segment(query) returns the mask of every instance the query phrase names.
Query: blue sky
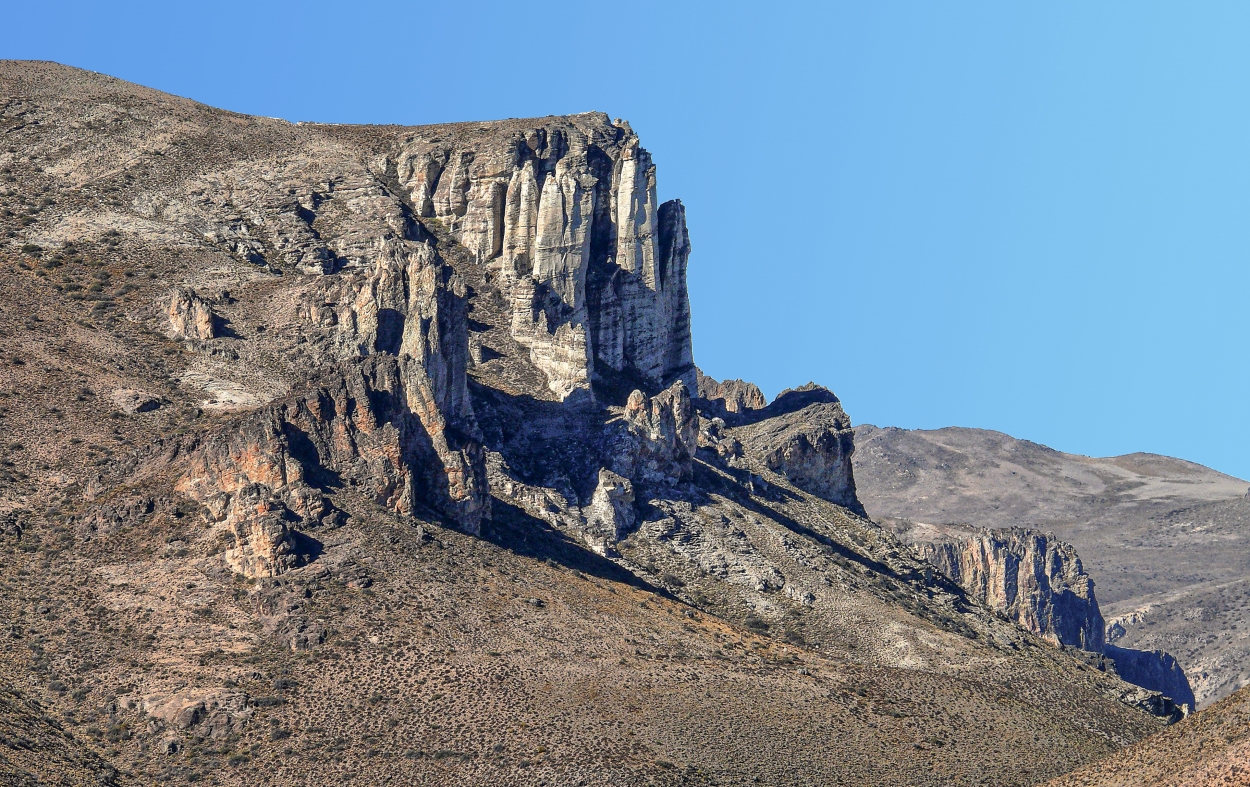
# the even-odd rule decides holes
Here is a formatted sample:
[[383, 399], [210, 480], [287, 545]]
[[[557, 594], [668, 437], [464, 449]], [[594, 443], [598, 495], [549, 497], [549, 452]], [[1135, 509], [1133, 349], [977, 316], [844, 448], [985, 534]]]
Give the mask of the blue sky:
[[838, 392], [855, 422], [926, 428], [955, 425], [991, 428], [1073, 452], [1103, 456], [1142, 450], [1180, 456], [1250, 479], [1247, 341], [1250, 336], [1250, 100], [1250, 5], [1242, 3], [771, 2], [497, 3], [36, 3], [1, 0], [0, 57], [58, 60], [230, 109], [297, 120], [410, 124], [601, 110], [630, 120], [658, 164], [661, 196], [685, 201], [694, 249], [690, 273], [697, 360], [710, 375], [751, 379], [769, 394], [815, 379]]

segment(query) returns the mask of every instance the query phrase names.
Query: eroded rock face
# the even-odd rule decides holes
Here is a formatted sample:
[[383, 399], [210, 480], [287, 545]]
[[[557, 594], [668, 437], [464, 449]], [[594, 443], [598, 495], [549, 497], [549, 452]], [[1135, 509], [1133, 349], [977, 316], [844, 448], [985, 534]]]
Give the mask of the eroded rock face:
[[234, 569], [250, 576], [274, 576], [301, 561], [293, 528], [314, 527], [330, 510], [318, 488], [350, 478], [371, 493], [380, 505], [407, 516], [423, 505], [451, 519], [466, 531], [477, 532], [489, 507], [481, 439], [467, 391], [468, 341], [466, 287], [426, 242], [378, 239], [371, 263], [303, 281], [294, 292], [296, 317], [321, 332], [319, 341], [306, 352], [321, 371], [312, 370], [295, 392], [253, 412], [179, 453], [185, 469], [177, 483], [178, 490], [209, 506], [217, 520], [235, 536], [235, 545], [225, 556]]
[[1172, 655], [1160, 650], [1147, 651], [1122, 648], [1108, 644], [1104, 650], [1106, 660], [1113, 663], [1113, 670], [1121, 679], [1149, 690], [1160, 693], [1188, 712], [1192, 712], [1196, 706], [1195, 695], [1181, 666]]
[[248, 577], [273, 577], [301, 564], [305, 558], [297, 548], [294, 535], [286, 521], [290, 510], [268, 485], [249, 483], [221, 502], [225, 504], [220, 520], [229, 530], [233, 546], [225, 551], [224, 555], [227, 565], [233, 570]]
[[798, 389], [784, 392], [767, 408], [752, 413], [753, 422], [737, 430], [748, 453], [759, 456], [770, 470], [783, 475], [797, 487], [863, 515], [863, 509], [857, 498], [851, 459], [854, 449], [854, 438], [850, 421], [836, 396], [821, 386], [809, 384]]
[[693, 470], [692, 462], [697, 446], [697, 416], [684, 382], [679, 381], [652, 398], [640, 390], [634, 390], [623, 411], [628, 433], [618, 443], [609, 460], [617, 473], [638, 483], [670, 485], [691, 479]]
[[141, 705], [145, 713], [175, 729], [182, 730], [196, 728], [202, 737], [214, 740], [221, 740], [239, 731], [250, 719], [254, 711], [247, 705], [248, 697], [244, 692], [218, 690], [188, 691], [175, 694], [155, 694], [142, 698]]
[[[275, 403], [214, 434], [190, 450], [190, 460], [177, 489], [221, 512], [221, 518], [249, 543], [246, 554], [284, 554], [281, 546], [286, 540], [276, 522], [283, 518], [312, 523], [329, 513], [317, 486], [350, 478], [369, 491], [380, 505], [402, 514], [412, 514], [416, 506], [425, 505], [445, 515], [470, 532], [476, 532], [488, 509], [482, 449], [471, 422], [454, 423], [435, 404], [434, 388], [425, 369], [411, 357], [372, 355], [329, 372], [311, 390]], [[249, 493], [265, 501], [234, 516], [236, 496], [259, 485], [273, 494]], [[287, 561], [263, 560], [256, 564], [281, 571]]]
[[763, 409], [768, 403], [760, 389], [752, 383], [736, 379], [719, 382], [697, 370], [698, 397], [714, 403], [718, 402], [730, 413], [743, 413], [749, 410]]
[[[915, 550], [975, 598], [1035, 634], [1055, 644], [1076, 648], [1101, 656], [1095, 662], [1099, 669], [1117, 674], [1121, 679], [1167, 698], [1184, 713], [1194, 710], [1194, 694], [1182, 669], [1173, 656], [1162, 651], [1143, 651], [1121, 648], [1105, 643], [1105, 624], [1094, 593], [1094, 582], [1084, 569], [1074, 547], [1048, 534], [1025, 528], [989, 529], [924, 525], [910, 530]], [[914, 540], [924, 534], [929, 540]]]
[[1007, 615], [1028, 630], [1054, 643], [1101, 653], [1104, 643], [1104, 623], [1095, 598], [1093, 581], [1084, 570], [1074, 548], [1045, 534], [1020, 528], [984, 531], [965, 539], [935, 543], [920, 543], [915, 546], [922, 556], [969, 592], [974, 598]]
[[583, 512], [586, 522], [582, 535], [587, 543], [599, 553], [606, 555], [612, 553], [612, 546], [633, 529], [637, 519], [634, 488], [631, 481], [607, 469], [602, 469], [589, 507]]
[[208, 301], [191, 289], [179, 287], [174, 289], [169, 296], [166, 314], [169, 324], [168, 334], [171, 338], [183, 340], [207, 340], [217, 337], [217, 320]]
[[419, 216], [436, 219], [478, 262], [498, 271], [498, 282], [513, 312], [512, 334], [529, 352], [532, 362], [547, 375], [551, 390], [564, 399], [600, 378], [622, 375], [644, 381], [654, 390], [680, 379], [695, 387], [688, 299], [685, 282], [690, 245], [681, 202], [657, 203], [654, 165], [627, 123], [611, 124], [605, 115], [594, 113], [550, 120], [546, 125], [526, 129], [502, 127], [493, 133], [474, 136], [411, 137], [398, 145], [396, 176]]

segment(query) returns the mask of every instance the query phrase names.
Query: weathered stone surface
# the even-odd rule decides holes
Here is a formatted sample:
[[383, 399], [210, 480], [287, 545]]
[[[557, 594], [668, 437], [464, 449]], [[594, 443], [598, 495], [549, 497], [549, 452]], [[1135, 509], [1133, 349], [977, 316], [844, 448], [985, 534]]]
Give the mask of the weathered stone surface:
[[160, 398], [142, 390], [130, 389], [117, 389], [111, 395], [112, 402], [120, 411], [129, 415], [153, 411], [161, 406]]
[[512, 334], [548, 378], [550, 389], [563, 399], [599, 380], [636, 379], [655, 391], [679, 378], [695, 388], [685, 274], [690, 248], [683, 207], [677, 200], [659, 205], [655, 195], [655, 166], [626, 123], [613, 124], [601, 112], [548, 120], [533, 128], [502, 126], [486, 134], [432, 140], [415, 136], [398, 145], [396, 175], [419, 216], [437, 219], [477, 262], [498, 271], [498, 282], [513, 312]]
[[[449, 422], [435, 404], [429, 375], [412, 357], [381, 354], [348, 363], [329, 373], [309, 391], [280, 400], [191, 446], [177, 489], [200, 501], [217, 501], [258, 483], [266, 486], [299, 520], [316, 521], [327, 513], [322, 497], [311, 484], [337, 483], [340, 478], [353, 478], [372, 494], [377, 503], [402, 514], [412, 514], [417, 505], [425, 505], [448, 516], [469, 532], [476, 532], [488, 509], [484, 466], [478, 439]], [[245, 530], [280, 543], [281, 535], [274, 527], [253, 525]], [[215, 506], [224, 512], [233, 503], [221, 501]]]
[[584, 513], [586, 520], [584, 539], [600, 554], [609, 555], [612, 551], [612, 545], [626, 536], [636, 523], [635, 492], [631, 481], [607, 469], [601, 469], [591, 503]]
[[199, 692], [187, 691], [171, 694], [154, 694], [143, 698], [141, 704], [145, 713], [178, 730], [186, 730], [194, 728], [201, 737], [216, 740], [221, 740], [238, 731], [249, 721], [253, 713], [247, 702], [249, 697], [241, 691], [208, 690]]
[[736, 431], [748, 453], [758, 456], [769, 469], [785, 476], [795, 486], [862, 515], [864, 511], [857, 498], [851, 459], [855, 447], [850, 421], [836, 396], [825, 388], [810, 383], [800, 388], [784, 392], [766, 409], [748, 412], [752, 420]]
[[729, 413], [742, 413], [748, 410], [764, 409], [768, 403], [760, 389], [752, 383], [739, 380], [728, 380], [721, 382], [703, 374], [701, 370], [696, 370], [698, 382], [698, 397], [713, 402], [719, 402]]
[[983, 603], [1004, 613], [1028, 630], [1052, 642], [1100, 653], [1104, 644], [1104, 623], [1095, 597], [1093, 580], [1085, 572], [1074, 548], [1045, 534], [1020, 528], [1002, 530], [983, 530], [965, 539], [914, 544], [922, 556]]
[[169, 323], [169, 337], [182, 340], [206, 340], [214, 338], [217, 334], [217, 320], [208, 301], [191, 289], [179, 287], [174, 289], [169, 296], [166, 313]]
[[697, 418], [685, 383], [680, 381], [653, 397], [639, 390], [633, 391], [623, 410], [627, 433], [611, 456], [612, 469], [637, 483], [670, 484], [690, 480], [692, 476], [692, 460], [697, 447]]
[[233, 539], [232, 546], [223, 553], [229, 568], [250, 578], [273, 577], [302, 563], [304, 556], [298, 552], [293, 534], [286, 520], [290, 511], [269, 486], [262, 484], [248, 484], [228, 497], [221, 519]]

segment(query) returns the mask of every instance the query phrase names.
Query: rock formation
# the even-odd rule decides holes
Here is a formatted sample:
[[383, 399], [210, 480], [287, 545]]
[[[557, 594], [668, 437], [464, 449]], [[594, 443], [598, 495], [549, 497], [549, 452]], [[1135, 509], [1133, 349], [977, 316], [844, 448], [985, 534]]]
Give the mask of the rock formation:
[[679, 381], [652, 398], [640, 390], [635, 390], [630, 396], [624, 408], [624, 416], [628, 426], [628, 446], [614, 455], [611, 460], [615, 470], [638, 483], [667, 484], [690, 480], [692, 476], [692, 462], [696, 447], [696, 416], [687, 388], [683, 382]]
[[1076, 546], [1085, 569], [1098, 581], [1098, 598], [1109, 627], [1107, 638], [1119, 646], [1143, 651], [1168, 650], [1181, 659], [1200, 707], [1250, 683], [1250, 639], [1217, 634], [1250, 627], [1250, 524], [1250, 501], [1245, 498], [1246, 482], [1185, 460], [1144, 453], [1098, 458], [1065, 453], [994, 431], [957, 427], [918, 431], [859, 424], [855, 429], [855, 475], [859, 496], [874, 519], [1000, 528], [1024, 523]]
[[1047, 535], [1021, 528], [981, 532], [964, 539], [914, 545], [922, 556], [983, 603], [1002, 612], [1028, 630], [1054, 643], [1100, 653], [1104, 645], [1104, 624], [1094, 593], [1094, 582], [1085, 572], [1074, 548]]
[[163, 462], [184, 468], [175, 488], [208, 506], [215, 520], [227, 524], [240, 542], [227, 557], [245, 575], [272, 576], [297, 563], [286, 521], [302, 522], [315, 527], [330, 511], [319, 488], [349, 479], [368, 491], [380, 506], [410, 516], [423, 504], [451, 518], [469, 532], [476, 532], [488, 508], [484, 465], [472, 422], [448, 420], [452, 408], [439, 409], [435, 386], [425, 368], [408, 355], [376, 354], [329, 371], [311, 390], [274, 403], [189, 446], [181, 446]]
[[728, 413], [742, 413], [748, 410], [762, 409], [767, 406], [767, 401], [758, 387], [751, 383], [740, 380], [728, 380], [720, 382], [703, 374], [701, 370], [696, 370], [698, 397], [713, 402], [720, 402]]
[[[0, 342], [6, 382], [0, 389], [0, 540], [4, 540], [0, 612], [11, 623], [0, 682], [14, 677], [51, 705], [48, 715], [107, 749], [137, 785], [193, 780], [240, 786], [262, 766], [280, 783], [549, 781], [594, 771], [596, 783], [975, 785], [994, 772], [1006, 787], [1029, 785], [1150, 733], [1171, 716], [1166, 702], [1039, 640], [986, 608], [862, 512], [853, 475], [850, 422], [833, 393], [809, 384], [766, 405], [743, 383], [713, 402], [696, 394], [684, 276], [690, 245], [680, 202], [657, 204], [654, 165], [626, 123], [598, 115], [418, 127], [318, 125], [249, 118], [53, 64], [0, 64], [0, 129], [19, 154], [0, 154]], [[101, 419], [112, 391], [150, 391], [160, 408]], [[379, 755], [343, 759], [349, 746]]]
[[497, 271], [499, 285], [512, 311], [512, 334], [548, 378], [550, 389], [562, 399], [598, 380], [637, 380], [655, 391], [680, 378], [693, 390], [696, 384], [691, 346], [689, 305], [685, 282], [690, 246], [681, 202], [658, 203], [655, 190], [656, 169], [626, 122], [612, 123], [599, 112], [479, 136], [413, 137], [399, 144], [395, 174], [419, 217], [434, 219], [480, 263]]
[[188, 288], [179, 287], [174, 289], [170, 295], [166, 312], [169, 323], [169, 334], [172, 339], [206, 340], [214, 338], [217, 334], [217, 319], [212, 310], [210, 304], [193, 290]]
[[863, 510], [857, 498], [851, 459], [854, 449], [854, 439], [850, 421], [834, 393], [818, 385], [810, 384], [782, 393], [765, 410], [755, 411], [753, 424], [740, 430], [743, 445], [749, 450], [762, 456], [768, 468], [785, 476], [796, 486], [829, 501], [862, 514]]
[[1125, 681], [1166, 696], [1191, 713], [1196, 707], [1195, 697], [1184, 670], [1172, 655], [1161, 650], [1147, 651], [1123, 648], [1108, 643], [1103, 649], [1103, 653], [1115, 673]]
[[1130, 683], [1163, 695], [1186, 713], [1195, 710], [1195, 698], [1187, 678], [1174, 657], [1162, 651], [1138, 651], [1106, 644], [1107, 630], [1094, 593], [1094, 582], [1084, 569], [1075, 548], [1051, 535], [1022, 527], [992, 530], [952, 526], [914, 525], [905, 534], [917, 552], [975, 598], [1035, 634], [1058, 645], [1076, 648], [1102, 657], [1094, 663]]

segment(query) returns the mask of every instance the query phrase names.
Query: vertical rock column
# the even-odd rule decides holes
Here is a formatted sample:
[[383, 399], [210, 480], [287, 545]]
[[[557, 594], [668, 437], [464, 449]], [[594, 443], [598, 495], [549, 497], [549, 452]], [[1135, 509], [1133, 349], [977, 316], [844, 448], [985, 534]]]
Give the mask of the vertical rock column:
[[589, 267], [591, 230], [594, 216], [596, 179], [587, 171], [584, 158], [572, 154], [558, 161], [554, 173], [548, 174], [539, 193], [532, 162], [527, 161], [513, 177], [507, 192], [504, 223], [502, 279], [511, 292], [513, 304], [513, 333], [518, 342], [529, 349], [532, 362], [547, 375], [551, 389], [565, 399], [576, 389], [589, 389], [592, 367], [587, 328], [586, 274]]

